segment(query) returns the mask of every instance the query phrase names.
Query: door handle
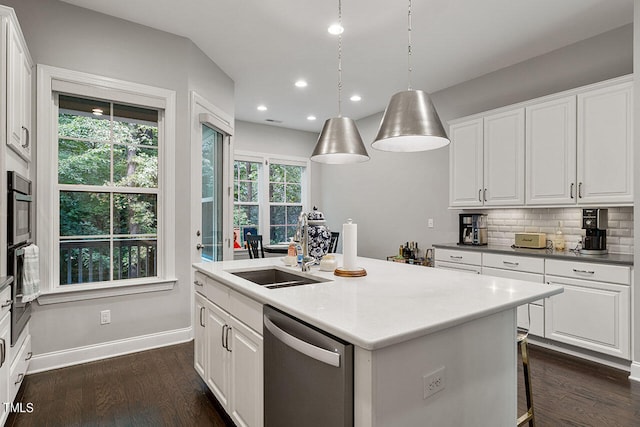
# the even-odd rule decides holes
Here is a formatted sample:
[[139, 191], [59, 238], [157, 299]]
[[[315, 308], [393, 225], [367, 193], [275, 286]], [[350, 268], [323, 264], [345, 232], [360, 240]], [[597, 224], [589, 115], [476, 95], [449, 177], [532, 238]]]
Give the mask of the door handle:
[[227, 349], [225, 342], [225, 336], [226, 330], [228, 327], [229, 326], [225, 324], [222, 328], [221, 340], [222, 346], [223, 348]]
[[518, 266], [520, 264], [517, 262], [503, 261], [503, 264], [508, 265], [514, 266]]
[[15, 385], [19, 384], [23, 381], [24, 377], [24, 373], [20, 373], [17, 380], [14, 384]]
[[485, 187], [483, 195], [484, 197], [484, 202], [488, 201], [487, 200], [487, 190]]
[[203, 285], [203, 283], [197, 280], [194, 280], [194, 284], [197, 286], [198, 286], [202, 287]]
[[28, 148], [30, 144], [30, 133], [28, 128], [24, 126], [22, 126], [22, 129], [25, 131], [26, 135], [25, 143], [23, 144], [22, 145], [23, 148]]
[[571, 183], [570, 190], [570, 198], [573, 199], [574, 199], [574, 189], [575, 183]]
[[0, 367], [4, 365], [6, 358], [6, 344], [5, 339], [0, 339], [1, 354], [0, 355]]
[[336, 353], [313, 345], [299, 339], [287, 333], [272, 323], [268, 317], [264, 315], [264, 325], [274, 337], [293, 349], [314, 359], [329, 365], [336, 367], [340, 367], [340, 353]]
[[582, 198], [583, 197], [582, 194], [582, 182], [579, 182], [578, 187], [578, 198]]
[[591, 271], [585, 270], [575, 269], [574, 267], [573, 271], [576, 273], [580, 273], [592, 275], [595, 274], [595, 271]]
[[226, 348], [228, 352], [232, 352], [232, 349], [230, 349], [229, 344], [229, 332], [233, 329], [229, 326], [227, 326], [225, 340], [225, 348]]
[[3, 304], [2, 304], [1, 308], [5, 308], [11, 306], [12, 304], [12, 300], [8, 300]]
[[478, 197], [479, 202], [482, 202], [482, 189], [480, 189], [479, 188]]
[[198, 250], [202, 250], [204, 247], [205, 246], [200, 243], [199, 242], [196, 246], [197, 251]]
[[204, 327], [206, 326], [203, 320], [203, 313], [205, 309], [205, 307], [201, 307], [200, 310], [200, 324], [203, 328]]

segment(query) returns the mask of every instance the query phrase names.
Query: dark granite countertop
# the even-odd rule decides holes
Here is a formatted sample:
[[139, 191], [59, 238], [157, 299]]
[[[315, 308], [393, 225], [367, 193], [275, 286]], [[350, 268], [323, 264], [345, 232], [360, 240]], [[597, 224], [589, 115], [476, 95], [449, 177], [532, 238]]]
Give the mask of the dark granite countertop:
[[548, 249], [539, 249], [517, 248], [501, 245], [486, 245], [482, 246], [462, 245], [455, 243], [432, 244], [435, 248], [462, 250], [476, 252], [496, 253], [514, 255], [530, 256], [543, 258], [585, 262], [588, 263], [597, 263], [614, 264], [628, 266], [633, 266], [633, 254], [623, 254], [611, 253], [603, 255], [587, 255], [572, 251], [566, 251], [560, 252]]
[[10, 285], [13, 281], [13, 277], [11, 276], [1, 276], [0, 279], [0, 293], [6, 287]]

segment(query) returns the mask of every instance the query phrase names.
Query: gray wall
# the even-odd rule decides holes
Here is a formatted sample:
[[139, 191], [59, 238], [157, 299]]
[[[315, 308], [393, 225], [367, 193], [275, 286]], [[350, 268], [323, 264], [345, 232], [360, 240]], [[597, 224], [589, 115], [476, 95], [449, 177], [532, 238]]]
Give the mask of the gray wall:
[[[448, 209], [449, 156], [447, 148], [416, 154], [378, 152], [370, 147], [379, 123], [380, 115], [375, 115], [356, 122], [372, 159], [368, 162], [348, 167], [323, 165], [320, 171], [322, 186], [322, 205], [330, 227], [339, 227], [350, 216], [358, 225], [358, 241], [359, 255], [380, 258], [396, 254], [399, 244], [414, 239], [423, 248], [439, 242], [451, 242], [457, 239], [457, 211]], [[626, 74], [633, 72], [633, 29], [631, 24], [620, 28], [435, 93], [431, 96], [443, 122], [476, 113]], [[427, 228], [427, 218], [434, 218], [434, 229]]]
[[[3, 3], [15, 9], [32, 56], [35, 62], [174, 90], [177, 94], [176, 151], [176, 217], [180, 218], [183, 207], [190, 206], [189, 175], [190, 171], [189, 102], [189, 90], [195, 90], [230, 115], [234, 114], [234, 83], [189, 40], [57, 1], [35, 0], [5, 0]], [[150, 293], [34, 307], [31, 329], [34, 355], [191, 326], [190, 287], [190, 227], [187, 221], [177, 221], [175, 225], [176, 243], [176, 275], [179, 281], [172, 291]], [[99, 310], [111, 309], [112, 323], [104, 326], [99, 325]], [[38, 140], [38, 145], [52, 142]]]

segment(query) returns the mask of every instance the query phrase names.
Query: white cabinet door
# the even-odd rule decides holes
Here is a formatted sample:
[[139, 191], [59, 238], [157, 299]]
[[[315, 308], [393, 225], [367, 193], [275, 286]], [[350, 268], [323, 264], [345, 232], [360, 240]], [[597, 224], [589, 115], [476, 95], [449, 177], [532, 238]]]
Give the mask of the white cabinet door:
[[555, 340], [626, 359], [630, 358], [630, 286], [546, 275], [547, 283], [564, 287], [564, 293], [545, 299], [545, 337]]
[[30, 161], [31, 145], [31, 88], [32, 66], [30, 58], [20, 34], [10, 21], [7, 28], [7, 144], [26, 160]]
[[593, 90], [578, 95], [577, 139], [578, 143], [577, 155], [578, 203], [633, 202], [633, 96], [632, 92], [633, 82], [626, 82], [612, 86]]
[[484, 179], [483, 198], [485, 206], [524, 205], [525, 156], [524, 121], [524, 108], [513, 110], [484, 117]]
[[230, 372], [230, 351], [225, 347], [228, 340], [227, 329], [230, 315], [214, 304], [206, 300], [207, 311], [206, 326], [207, 355], [208, 353], [206, 382], [221, 405], [229, 412]]
[[483, 172], [483, 118], [450, 125], [450, 206], [482, 206]]
[[576, 180], [576, 96], [571, 96], [557, 99], [526, 107], [526, 204], [531, 205], [538, 205], [571, 204], [576, 202], [577, 191]]
[[206, 300], [203, 296], [196, 292], [195, 294], [194, 309], [194, 361], [194, 367], [203, 380], [206, 380], [206, 363], [207, 359], [206, 348], [206, 323], [207, 313]]
[[10, 367], [11, 361], [9, 356], [10, 350], [10, 315], [7, 311], [0, 325], [0, 341], [1, 345], [0, 352], [0, 402], [2, 405], [0, 408], [0, 425], [4, 425], [9, 413], [7, 403], [13, 402], [9, 398], [9, 387]]
[[231, 332], [230, 344], [231, 352], [231, 381], [233, 385], [231, 401], [231, 418], [238, 427], [261, 427], [263, 423], [263, 338], [244, 324], [231, 316], [229, 325]]

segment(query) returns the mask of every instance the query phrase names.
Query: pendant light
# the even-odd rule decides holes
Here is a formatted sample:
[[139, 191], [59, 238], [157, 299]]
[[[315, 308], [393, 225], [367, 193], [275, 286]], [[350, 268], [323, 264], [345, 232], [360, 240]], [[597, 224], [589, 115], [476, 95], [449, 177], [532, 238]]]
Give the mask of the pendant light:
[[411, 85], [411, 73], [412, 69], [411, 62], [412, 51], [411, 40], [411, 0], [409, 0], [408, 13], [408, 90], [396, 93], [391, 99], [384, 113], [377, 136], [372, 144], [373, 148], [384, 151], [405, 152], [425, 151], [442, 147], [450, 143], [442, 124], [428, 94], [420, 90], [412, 90]]
[[[363, 162], [369, 160], [369, 157], [354, 120], [346, 117], [342, 117], [341, 110], [342, 68], [341, 62], [342, 54], [342, 36], [340, 32], [338, 35], [338, 117], [331, 118], [326, 121], [320, 134], [314, 150], [310, 158], [312, 161], [329, 164], [342, 164]], [[340, 27], [342, 24], [341, 0], [338, 1], [338, 20]]]

